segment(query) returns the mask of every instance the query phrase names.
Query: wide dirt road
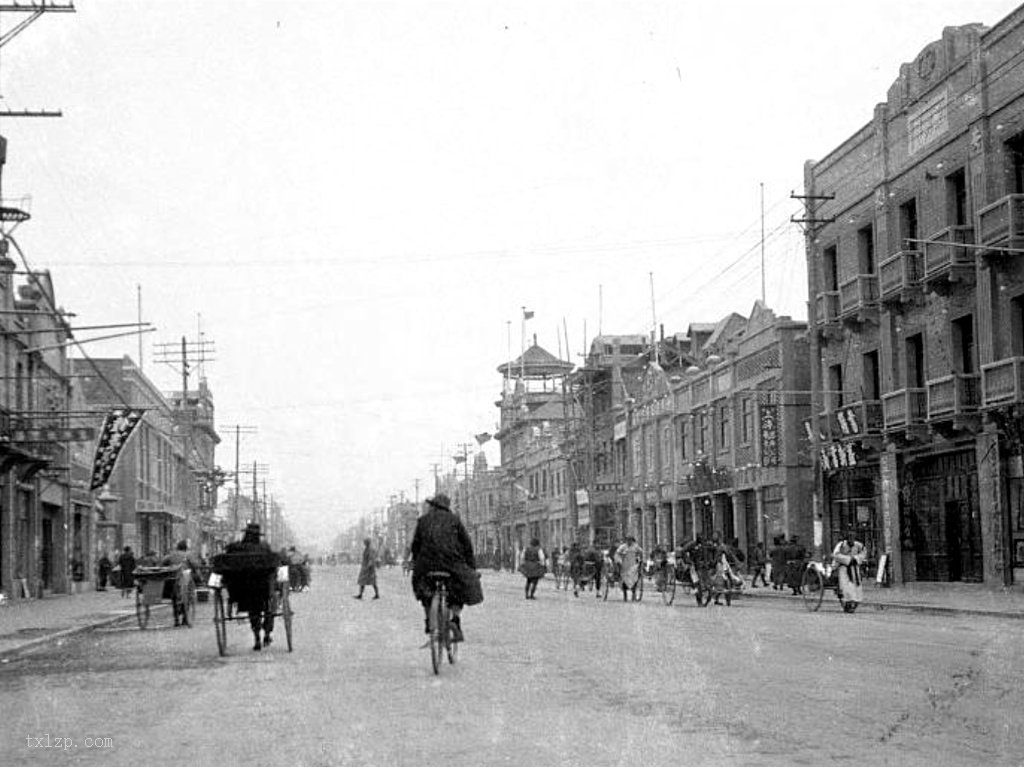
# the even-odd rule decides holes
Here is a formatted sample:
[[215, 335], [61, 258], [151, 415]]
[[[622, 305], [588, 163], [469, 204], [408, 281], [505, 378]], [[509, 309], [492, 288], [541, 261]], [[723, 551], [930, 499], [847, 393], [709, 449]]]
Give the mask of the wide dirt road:
[[294, 595], [295, 652], [287, 653], [280, 628], [272, 649], [255, 654], [247, 626], [229, 626], [230, 656], [218, 658], [209, 605], [200, 605], [198, 628], [170, 629], [167, 613], [155, 615], [145, 632], [130, 624], [77, 637], [0, 665], [0, 764], [205, 765], [587, 765], [782, 765], [856, 761], [865, 765], [1024, 765], [1024, 621], [922, 616], [868, 610], [847, 616], [828, 600], [820, 613], [807, 614], [797, 601], [747, 597], [728, 607], [697, 608], [687, 597], [666, 608], [651, 591], [639, 605], [556, 591], [548, 579], [534, 601], [524, 601], [519, 577], [486, 573], [484, 604], [466, 611], [466, 639], [458, 663], [433, 675], [423, 641], [421, 612], [398, 569], [381, 572], [382, 600], [352, 600], [356, 568], [318, 568], [311, 592]]

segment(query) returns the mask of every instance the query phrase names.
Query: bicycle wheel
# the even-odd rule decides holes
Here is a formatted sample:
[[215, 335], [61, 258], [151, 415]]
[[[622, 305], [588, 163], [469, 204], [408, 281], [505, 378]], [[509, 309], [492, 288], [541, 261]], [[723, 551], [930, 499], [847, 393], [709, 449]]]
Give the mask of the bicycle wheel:
[[442, 607], [447, 607], [443, 603], [442, 595], [436, 592], [431, 599], [429, 618], [429, 625], [430, 629], [429, 640], [432, 667], [435, 674], [439, 674], [443, 649], [444, 635], [442, 631], [446, 630], [447, 626], [442, 624]]
[[673, 605], [676, 591], [676, 579], [675, 574], [671, 569], [667, 569], [665, 576], [665, 584], [662, 593], [663, 602], [667, 606]]
[[218, 588], [214, 590], [213, 598], [214, 602], [214, 615], [213, 619], [219, 655], [224, 657], [227, 653], [226, 620], [223, 593], [221, 589]]
[[804, 604], [807, 610], [813, 612], [818, 610], [821, 606], [824, 592], [824, 580], [822, 575], [816, 567], [807, 566], [804, 571], [801, 582], [801, 588]]
[[449, 616], [446, 621], [445, 642], [447, 656], [449, 664], [454, 664], [457, 658], [459, 643], [454, 641], [454, 629], [451, 620], [450, 611], [445, 604], [445, 613]]
[[139, 627], [143, 630], [147, 627], [150, 613], [149, 605], [146, 602], [142, 589], [140, 587], [136, 592], [136, 614]]
[[293, 649], [292, 619], [293, 613], [290, 604], [289, 589], [285, 583], [280, 590], [281, 605], [280, 605], [282, 617], [284, 622], [286, 635], [287, 648], [290, 653]]

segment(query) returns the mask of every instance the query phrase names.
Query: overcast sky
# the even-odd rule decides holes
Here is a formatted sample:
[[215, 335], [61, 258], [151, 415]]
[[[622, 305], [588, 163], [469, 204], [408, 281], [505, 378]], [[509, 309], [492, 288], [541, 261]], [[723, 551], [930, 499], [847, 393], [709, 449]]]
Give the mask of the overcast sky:
[[[153, 345], [204, 335], [217, 349], [205, 370], [223, 437], [217, 463], [233, 469], [235, 424], [255, 426], [258, 433], [242, 438], [241, 459], [269, 464], [268, 484], [301, 536], [327, 538], [398, 491], [423, 496], [435, 462], [449, 469], [458, 445], [496, 427], [501, 362], [520, 353], [522, 306], [536, 313], [526, 328], [549, 351], [575, 361], [595, 334], [648, 332], [654, 312], [668, 333], [750, 308], [760, 295], [761, 183], [764, 187], [768, 303], [778, 313], [806, 319], [806, 280], [801, 232], [792, 223], [805, 160], [821, 157], [868, 122], [900, 70], [947, 26], [1000, 21], [1018, 4], [1010, 0], [832, 0], [616, 2], [279, 2], [78, 0], [76, 14], [47, 14], [2, 49], [0, 107], [62, 109], [62, 119], [4, 119], [0, 129], [9, 141], [3, 196], [31, 195], [32, 220], [15, 232], [32, 266], [53, 272], [58, 302], [83, 324], [134, 322], [141, 285], [143, 317], [158, 328], [143, 344], [143, 368], [164, 390], [180, 387], [175, 371], [154, 362]], [[91, 356], [139, 356], [135, 339], [86, 346]]]

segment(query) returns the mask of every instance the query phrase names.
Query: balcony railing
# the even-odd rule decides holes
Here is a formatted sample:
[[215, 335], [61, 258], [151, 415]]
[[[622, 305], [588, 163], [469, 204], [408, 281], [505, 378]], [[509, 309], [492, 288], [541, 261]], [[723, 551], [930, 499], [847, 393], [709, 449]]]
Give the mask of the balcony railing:
[[898, 302], [904, 300], [907, 292], [920, 286], [922, 273], [922, 254], [918, 251], [899, 251], [880, 264], [879, 269], [880, 297], [883, 302]]
[[853, 437], [880, 432], [883, 427], [883, 409], [881, 400], [866, 400], [839, 407], [834, 414], [834, 419], [838, 435], [845, 437]]
[[872, 306], [877, 305], [879, 294], [879, 282], [876, 274], [858, 275], [840, 286], [840, 312], [843, 317], [850, 316]]
[[882, 395], [884, 429], [889, 430], [902, 428], [915, 424], [923, 423], [927, 412], [927, 390], [923, 388], [906, 388]]
[[932, 235], [924, 245], [924, 261], [925, 265], [924, 282], [928, 284], [940, 281], [954, 282], [973, 275], [975, 267], [975, 249], [961, 246], [974, 244], [974, 228], [970, 226], [949, 226]]
[[1024, 246], [1024, 194], [1010, 194], [981, 209], [978, 213], [978, 243], [984, 246], [994, 248], [1000, 247], [1019, 248]]
[[927, 382], [927, 410], [929, 421], [977, 412], [980, 404], [980, 374], [954, 374]]
[[981, 380], [982, 386], [982, 403], [984, 407], [996, 407], [1024, 402], [1024, 357], [1014, 357], [987, 364], [982, 366]]
[[840, 295], [839, 291], [827, 291], [818, 294], [816, 298], [816, 316], [818, 324], [824, 324], [836, 322], [839, 317], [840, 299]]

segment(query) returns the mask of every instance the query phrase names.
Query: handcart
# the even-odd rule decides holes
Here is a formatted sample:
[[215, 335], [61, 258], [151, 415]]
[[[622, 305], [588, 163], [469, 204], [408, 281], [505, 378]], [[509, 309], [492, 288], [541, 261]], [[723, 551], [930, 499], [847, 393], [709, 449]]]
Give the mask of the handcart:
[[140, 629], [145, 629], [149, 621], [151, 606], [167, 600], [171, 601], [175, 625], [194, 626], [197, 597], [196, 585], [189, 567], [181, 565], [171, 566], [138, 566], [133, 572], [136, 589], [136, 615]]
[[288, 565], [281, 565], [278, 556], [271, 552], [230, 552], [214, 556], [208, 585], [211, 590], [214, 609], [214, 623], [219, 654], [224, 657], [227, 653], [227, 623], [232, 622], [253, 622], [254, 613], [266, 620], [280, 617], [284, 621], [288, 652], [293, 651], [292, 620], [293, 614], [289, 599], [290, 586]]

